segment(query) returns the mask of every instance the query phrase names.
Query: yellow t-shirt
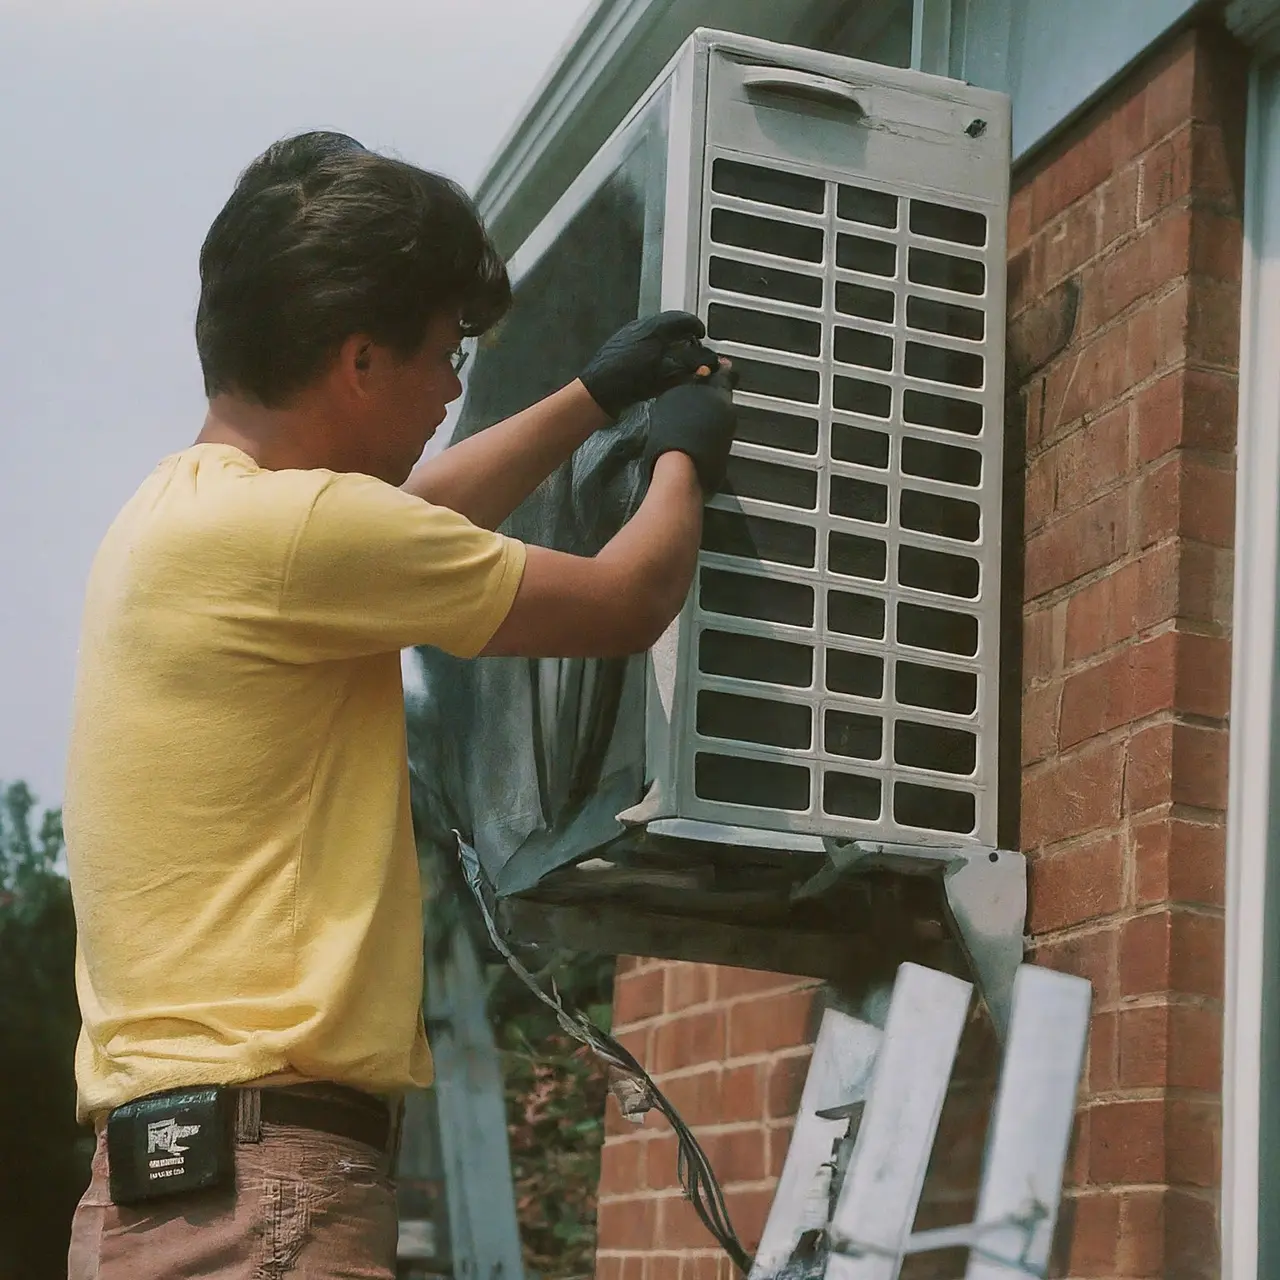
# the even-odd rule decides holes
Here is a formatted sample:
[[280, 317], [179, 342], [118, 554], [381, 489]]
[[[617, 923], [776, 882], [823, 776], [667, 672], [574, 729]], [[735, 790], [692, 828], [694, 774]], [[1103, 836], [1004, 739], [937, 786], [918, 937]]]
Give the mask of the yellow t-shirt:
[[367, 476], [321, 471], [266, 471], [229, 445], [198, 445], [164, 461], [139, 489], [107, 533], [90, 573], [83, 624], [65, 803], [67, 851], [78, 929], [77, 986], [84, 1023], [75, 1061], [82, 1119], [153, 1091], [199, 1084], [234, 1084], [280, 1073], [389, 1093], [430, 1083], [433, 1068], [422, 1025], [421, 896], [410, 812], [400, 649], [423, 643], [468, 657], [484, 647], [511, 607], [524, 567], [524, 546]]

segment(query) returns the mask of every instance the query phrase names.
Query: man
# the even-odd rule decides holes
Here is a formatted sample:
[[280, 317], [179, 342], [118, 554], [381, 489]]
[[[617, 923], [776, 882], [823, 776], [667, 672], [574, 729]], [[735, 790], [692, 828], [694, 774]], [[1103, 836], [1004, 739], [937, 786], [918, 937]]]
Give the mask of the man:
[[[426, 643], [459, 655], [614, 656], [646, 649], [682, 606], [695, 565], [704, 495], [722, 482], [734, 423], [731, 401], [716, 363], [695, 317], [673, 312], [622, 329], [569, 387], [410, 471], [460, 389], [454, 362], [461, 338], [490, 328], [511, 300], [506, 272], [465, 197], [450, 183], [335, 134], [308, 134], [273, 146], [245, 172], [203, 244], [196, 333], [210, 409], [196, 445], [161, 462], [113, 524], [93, 565], [86, 598], [65, 811], [79, 937], [78, 984], [84, 1026], [76, 1058], [80, 1115], [100, 1130], [92, 1181], [72, 1224], [71, 1278], [392, 1276], [397, 1238], [392, 1168], [398, 1096], [432, 1078], [421, 1018], [420, 893], [410, 815], [399, 650]], [[522, 545], [491, 531], [584, 440], [631, 404], [652, 397], [651, 486], [635, 517], [592, 559]]]

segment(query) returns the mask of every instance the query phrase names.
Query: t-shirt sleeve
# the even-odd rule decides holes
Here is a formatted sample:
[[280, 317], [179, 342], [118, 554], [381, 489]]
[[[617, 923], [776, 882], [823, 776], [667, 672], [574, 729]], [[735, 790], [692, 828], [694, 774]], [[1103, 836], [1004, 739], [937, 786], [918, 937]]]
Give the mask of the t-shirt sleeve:
[[370, 477], [346, 474], [333, 477], [318, 492], [297, 532], [288, 556], [280, 597], [280, 618], [297, 661], [359, 656], [429, 644], [460, 657], [472, 657], [482, 650], [507, 616], [525, 569], [525, 547], [521, 542], [476, 526], [458, 513], [430, 504]]

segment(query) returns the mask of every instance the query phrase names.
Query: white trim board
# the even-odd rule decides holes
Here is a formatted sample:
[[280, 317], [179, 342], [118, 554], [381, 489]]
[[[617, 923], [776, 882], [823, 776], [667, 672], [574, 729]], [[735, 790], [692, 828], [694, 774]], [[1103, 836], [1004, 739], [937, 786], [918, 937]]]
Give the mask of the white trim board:
[[1268, 938], [1268, 907], [1277, 841], [1274, 777], [1277, 766], [1277, 572], [1280, 567], [1280, 333], [1280, 63], [1254, 68], [1250, 87], [1237, 467], [1238, 478], [1227, 848], [1227, 971], [1224, 1035], [1223, 1180], [1221, 1210], [1223, 1274], [1235, 1280], [1264, 1280], [1259, 1270], [1263, 1090], [1275, 1086], [1277, 1064], [1265, 1061], [1266, 1019], [1275, 1015], [1267, 972], [1278, 938]]

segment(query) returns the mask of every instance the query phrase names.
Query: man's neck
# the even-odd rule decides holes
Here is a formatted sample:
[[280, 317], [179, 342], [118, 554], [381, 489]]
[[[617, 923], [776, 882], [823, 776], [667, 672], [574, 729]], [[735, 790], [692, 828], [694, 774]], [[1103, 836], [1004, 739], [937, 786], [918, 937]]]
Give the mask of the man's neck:
[[205, 422], [195, 442], [229, 445], [248, 455], [264, 470], [276, 470], [326, 468], [341, 469], [339, 451], [331, 425], [310, 406], [301, 403], [282, 408], [270, 408], [228, 395], [218, 395], [211, 400]]

